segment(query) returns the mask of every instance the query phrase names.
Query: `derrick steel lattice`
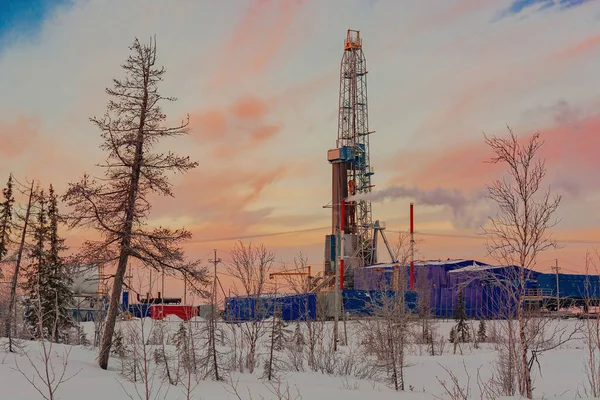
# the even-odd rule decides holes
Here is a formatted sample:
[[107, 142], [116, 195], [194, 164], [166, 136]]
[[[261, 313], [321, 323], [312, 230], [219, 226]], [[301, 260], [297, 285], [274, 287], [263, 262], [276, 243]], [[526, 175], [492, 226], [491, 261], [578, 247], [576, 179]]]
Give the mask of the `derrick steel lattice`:
[[[373, 172], [370, 164], [369, 143], [370, 132], [368, 127], [367, 76], [366, 61], [362, 48], [362, 42], [359, 31], [353, 30], [348, 30], [344, 46], [344, 51], [340, 68], [340, 82], [337, 148], [347, 147], [351, 149], [352, 159], [347, 164], [347, 173], [348, 196], [370, 193], [372, 188], [371, 179]], [[359, 267], [372, 264], [376, 256], [374, 253], [372, 211], [370, 200], [359, 199], [348, 201], [347, 214], [348, 221], [346, 233], [355, 234], [357, 238], [357, 248]]]

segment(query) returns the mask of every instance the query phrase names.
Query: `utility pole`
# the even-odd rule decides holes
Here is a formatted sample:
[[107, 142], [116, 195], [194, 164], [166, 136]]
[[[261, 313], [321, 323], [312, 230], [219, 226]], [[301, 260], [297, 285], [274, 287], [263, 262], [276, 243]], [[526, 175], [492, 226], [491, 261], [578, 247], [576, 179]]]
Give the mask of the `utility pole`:
[[559, 285], [559, 271], [560, 269], [558, 265], [558, 259], [554, 260], [556, 261], [555, 266], [552, 267], [552, 270], [554, 270], [556, 274], [556, 294], [557, 310], [557, 314], [560, 308], [560, 304]]
[[187, 276], [185, 270], [183, 273], [184, 282], [184, 286], [183, 303], [185, 305], [187, 305]]
[[215, 376], [215, 380], [220, 381], [219, 375], [217, 357], [216, 343], [217, 313], [217, 301], [216, 297], [217, 293], [217, 266], [222, 260], [219, 258], [217, 258], [217, 249], [214, 249], [214, 258], [209, 260], [214, 266], [214, 272], [212, 294], [210, 322], [209, 329], [210, 350], [212, 354], [212, 359]]
[[214, 267], [214, 273], [213, 282], [212, 295], [213, 299], [212, 308], [213, 308], [212, 312], [216, 312], [217, 304], [216, 298], [217, 288], [217, 265], [222, 262], [221, 258], [217, 258], [217, 249], [214, 249], [214, 259], [209, 259], [209, 262], [213, 263]]
[[149, 272], [149, 287], [147, 296], [148, 302], [152, 296], [153, 298], [152, 289], [152, 285], [153, 287], [152, 280], [152, 269], [150, 269]]
[[161, 303], [164, 307], [165, 289], [165, 271], [163, 267], [162, 273], [161, 294]]

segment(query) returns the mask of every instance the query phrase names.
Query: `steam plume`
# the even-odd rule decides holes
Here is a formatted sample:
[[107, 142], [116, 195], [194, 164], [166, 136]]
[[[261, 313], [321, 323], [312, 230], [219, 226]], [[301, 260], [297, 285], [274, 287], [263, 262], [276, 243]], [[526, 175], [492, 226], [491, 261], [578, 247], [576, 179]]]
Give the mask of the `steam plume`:
[[[448, 206], [452, 211], [459, 224], [468, 226], [479, 224], [481, 218], [475, 218], [475, 209], [479, 209], [484, 196], [484, 191], [474, 192], [468, 195], [456, 189], [448, 189], [439, 187], [431, 190], [423, 190], [416, 187], [397, 186], [393, 186], [386, 189], [374, 192], [351, 196], [346, 199], [348, 201], [369, 200], [373, 202], [380, 202], [392, 199], [409, 198], [422, 205], [437, 206]], [[474, 212], [466, 212], [469, 209]]]

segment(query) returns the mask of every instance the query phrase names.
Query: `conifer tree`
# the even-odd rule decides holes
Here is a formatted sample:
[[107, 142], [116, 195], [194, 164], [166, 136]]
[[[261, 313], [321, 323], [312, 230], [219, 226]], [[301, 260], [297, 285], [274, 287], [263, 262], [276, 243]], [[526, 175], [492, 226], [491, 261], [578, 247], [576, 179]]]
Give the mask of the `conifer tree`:
[[[31, 262], [26, 269], [26, 282], [24, 287], [29, 294], [25, 301], [26, 311], [25, 321], [31, 334], [36, 338], [48, 338], [51, 331], [51, 321], [48, 317], [52, 311], [54, 304], [54, 298], [48, 302], [48, 275], [45, 250], [46, 246], [47, 230], [47, 222], [46, 197], [43, 191], [36, 193], [36, 210], [34, 211], [35, 219], [32, 225], [32, 234], [34, 242], [29, 255]], [[39, 318], [43, 319], [40, 324]]]
[[188, 158], [156, 148], [166, 139], [178, 137], [188, 133], [188, 120], [174, 126], [166, 126], [162, 104], [176, 99], [162, 96], [158, 89], [166, 70], [157, 66], [157, 54], [156, 41], [152, 40], [148, 45], [143, 45], [135, 38], [130, 55], [122, 66], [126, 76], [113, 80], [113, 85], [105, 91], [110, 97], [104, 117], [90, 119], [101, 131], [101, 149], [106, 151], [106, 160], [101, 166], [104, 170], [103, 176], [97, 180], [86, 174], [79, 183], [70, 184], [64, 198], [70, 208], [70, 225], [94, 228], [100, 235], [99, 240], [85, 242], [80, 253], [81, 262], [111, 264], [116, 267], [110, 297], [109, 306], [102, 333], [98, 363], [102, 369], [107, 369], [114, 330], [120, 307], [120, 298], [126, 271], [130, 258], [135, 259], [145, 266], [166, 273], [179, 275], [184, 271], [188, 282], [198, 291], [203, 292], [207, 281], [207, 271], [199, 261], [186, 259], [181, 243], [191, 237], [191, 233], [184, 229], [173, 230], [165, 227], [149, 228], [148, 223], [153, 195], [173, 196], [172, 186], [169, 180], [169, 173], [184, 173], [199, 165]]
[[[8, 254], [8, 246], [10, 242], [10, 237], [12, 225], [13, 211], [14, 201], [12, 185], [12, 175], [9, 176], [6, 186], [2, 191], [3, 196], [3, 200], [0, 204], [0, 262]], [[2, 274], [1, 267], [0, 269], [0, 275]]]
[[477, 334], [478, 342], [482, 343], [485, 342], [486, 342], [487, 338], [485, 321], [482, 318], [479, 322], [478, 330]]
[[52, 338], [54, 342], [64, 341], [67, 336], [67, 332], [74, 324], [72, 315], [69, 309], [73, 303], [72, 279], [69, 275], [66, 264], [61, 254], [67, 249], [64, 243], [64, 239], [59, 236], [58, 229], [60, 221], [60, 217], [58, 207], [58, 199], [51, 184], [49, 190], [47, 210], [48, 216], [48, 251], [46, 255], [46, 259], [48, 276], [48, 289], [55, 302], [55, 307], [52, 312], [51, 320], [52, 318], [54, 328], [52, 332]]
[[[30, 253], [31, 264], [27, 267], [25, 287], [29, 294], [26, 304], [28, 311], [26, 319], [32, 334], [36, 337], [43, 337], [56, 342], [65, 342], [68, 338], [68, 331], [74, 324], [69, 308], [73, 300], [72, 282], [60, 253], [65, 250], [64, 241], [58, 234], [59, 217], [57, 197], [51, 185], [48, 196], [42, 191], [36, 195], [36, 220], [33, 226], [33, 234], [34, 244]], [[38, 316], [42, 316], [43, 320], [41, 324], [43, 332], [39, 331], [40, 322]]]
[[467, 322], [466, 308], [465, 303], [464, 293], [461, 289], [458, 294], [457, 304], [455, 310], [455, 316], [454, 316], [456, 323], [455, 329], [456, 339], [460, 342], [464, 343], [468, 342], [470, 337], [469, 328]]
[[456, 328], [454, 327], [452, 327], [449, 334], [449, 339], [448, 339], [450, 343], [455, 343], [456, 341]]

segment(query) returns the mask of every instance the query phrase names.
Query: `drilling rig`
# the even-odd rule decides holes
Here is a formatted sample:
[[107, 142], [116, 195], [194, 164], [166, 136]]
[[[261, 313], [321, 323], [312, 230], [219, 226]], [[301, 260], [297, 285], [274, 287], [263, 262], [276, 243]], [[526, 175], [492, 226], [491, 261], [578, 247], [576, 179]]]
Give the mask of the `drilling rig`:
[[363, 195], [370, 193], [373, 187], [371, 179], [374, 173], [370, 163], [369, 136], [375, 132], [369, 130], [368, 122], [367, 77], [366, 59], [363, 52], [360, 32], [356, 30], [347, 30], [340, 70], [340, 84], [338, 118], [338, 134], [335, 148], [328, 150], [327, 157], [332, 167], [332, 198], [329, 206], [332, 210], [332, 233], [326, 237], [324, 278], [334, 276], [338, 267], [340, 272], [340, 288], [353, 289], [353, 270], [359, 268], [377, 263], [377, 235], [380, 231], [389, 251], [389, 246], [383, 232], [386, 226], [378, 221], [373, 223], [371, 201]]

